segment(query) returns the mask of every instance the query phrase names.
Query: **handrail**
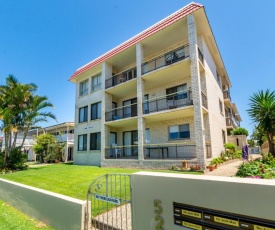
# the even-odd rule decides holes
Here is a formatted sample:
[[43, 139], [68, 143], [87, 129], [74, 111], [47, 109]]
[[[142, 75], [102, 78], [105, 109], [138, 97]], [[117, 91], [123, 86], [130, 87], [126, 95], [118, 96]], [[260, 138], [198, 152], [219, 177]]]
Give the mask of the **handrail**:
[[175, 93], [164, 95], [160, 97], [155, 98], [147, 100], [146, 100], [142, 103], [145, 103], [157, 100], [158, 99], [162, 99], [166, 98], [170, 96], [178, 95], [178, 94], [191, 92], [191, 90], [182, 90], [184, 91], [179, 91]]
[[122, 109], [127, 107], [137, 105], [137, 103], [132, 103], [134, 104], [130, 104], [125, 106], [118, 107], [110, 110], [105, 111], [107, 112], [105, 113], [110, 112], [114, 111], [118, 109]]
[[[189, 57], [189, 44], [186, 44], [186, 45], [179, 47], [166, 53], [160, 55], [156, 57], [146, 61], [147, 62], [142, 63], [142, 74], [145, 74], [149, 72], [157, 69], [174, 63], [185, 59], [185, 58]], [[150, 67], [146, 70], [145, 71], [145, 66], [148, 66]], [[183, 50], [183, 52], [179, 53], [176, 52], [180, 51]], [[150, 64], [154, 65], [153, 66], [149, 66], [149, 63]]]

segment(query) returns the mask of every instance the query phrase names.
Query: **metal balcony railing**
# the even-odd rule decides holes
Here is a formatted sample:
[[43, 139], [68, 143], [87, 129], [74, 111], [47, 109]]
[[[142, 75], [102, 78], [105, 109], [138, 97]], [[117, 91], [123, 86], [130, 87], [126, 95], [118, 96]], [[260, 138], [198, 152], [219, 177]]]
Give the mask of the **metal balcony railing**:
[[121, 146], [109, 147], [105, 147], [105, 159], [138, 159], [138, 146], [136, 145], [132, 145], [128, 146]]
[[182, 143], [167, 144], [163, 143], [165, 144], [148, 144], [144, 145], [144, 159], [189, 159], [196, 158], [196, 145], [193, 143], [188, 143], [180, 144]]
[[231, 102], [231, 98], [230, 93], [228, 90], [224, 90], [226, 91], [223, 91], [223, 95], [224, 99], [229, 99]]
[[191, 92], [190, 90], [186, 91], [183, 91], [167, 95], [156, 99], [145, 101], [143, 104], [143, 113], [146, 114], [152, 113], [155, 112], [177, 108], [188, 106], [193, 104]]
[[107, 111], [105, 114], [105, 121], [107, 121], [118, 120], [137, 116], [137, 103], [129, 105], [122, 107], [117, 108]]
[[234, 129], [238, 127], [238, 126], [231, 117], [226, 117], [226, 126], [232, 126]]
[[[164, 96], [156, 99], [145, 101], [143, 104], [143, 114], [149, 114], [155, 112], [172, 109], [184, 107], [188, 106], [193, 105], [192, 93], [191, 89], [186, 91], [182, 91]], [[207, 107], [207, 100], [206, 96], [202, 93], [201, 92], [202, 98], [202, 104], [206, 109]]]
[[105, 89], [115, 86], [130, 80], [135, 78], [137, 77], [137, 73], [136, 68], [131, 68], [133, 69], [130, 69], [121, 73], [114, 75], [110, 78], [106, 79], [105, 84]]
[[183, 60], [188, 57], [189, 57], [189, 46], [188, 44], [184, 46], [177, 49], [164, 54], [154, 59], [149, 61], [142, 64], [142, 74], [144, 74], [162, 67], [173, 64], [174, 63]]

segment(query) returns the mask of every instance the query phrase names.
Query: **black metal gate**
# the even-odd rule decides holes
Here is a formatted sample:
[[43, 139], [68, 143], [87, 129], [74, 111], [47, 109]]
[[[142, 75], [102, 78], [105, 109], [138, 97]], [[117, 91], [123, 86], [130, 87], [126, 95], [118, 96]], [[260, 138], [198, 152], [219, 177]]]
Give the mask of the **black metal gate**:
[[[91, 208], [91, 212], [88, 210], [86, 210], [86, 229], [93, 230], [132, 230], [131, 223], [131, 179], [130, 175], [126, 174], [106, 174], [95, 179], [89, 188], [87, 195], [87, 209]], [[89, 207], [89, 201], [92, 204]]]

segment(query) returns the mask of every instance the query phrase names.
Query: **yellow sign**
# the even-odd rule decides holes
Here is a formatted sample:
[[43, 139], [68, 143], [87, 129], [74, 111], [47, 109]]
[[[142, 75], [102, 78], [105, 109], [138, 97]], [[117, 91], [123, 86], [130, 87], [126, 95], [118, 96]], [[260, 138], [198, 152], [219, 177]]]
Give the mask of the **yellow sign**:
[[214, 216], [214, 220], [215, 222], [223, 224], [232, 226], [239, 227], [239, 222], [236, 220], [229, 219], [220, 217]]
[[257, 225], [254, 225], [254, 230], [275, 230], [274, 228], [265, 227]]
[[188, 216], [196, 218], [200, 218], [201, 220], [202, 216], [201, 213], [191, 211], [182, 209], [182, 214]]
[[188, 222], [182, 221], [182, 226], [194, 229], [195, 230], [202, 230], [202, 226]]

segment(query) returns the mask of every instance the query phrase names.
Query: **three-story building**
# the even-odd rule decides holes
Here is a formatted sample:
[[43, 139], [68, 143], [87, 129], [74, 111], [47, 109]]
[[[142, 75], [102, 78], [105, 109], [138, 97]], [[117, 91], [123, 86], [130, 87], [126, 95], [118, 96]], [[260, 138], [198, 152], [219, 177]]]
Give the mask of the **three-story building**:
[[203, 6], [196, 3], [191, 3], [183, 8], [77, 70], [69, 80], [76, 84], [75, 139], [74, 164], [131, 167], [165, 167], [185, 159], [205, 167], [208, 158], [219, 156], [224, 149], [229, 127], [228, 121], [234, 111], [236, 121], [240, 118], [235, 105], [233, 106], [231, 100], [224, 96], [230, 89], [231, 84], [213, 34]]

